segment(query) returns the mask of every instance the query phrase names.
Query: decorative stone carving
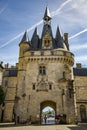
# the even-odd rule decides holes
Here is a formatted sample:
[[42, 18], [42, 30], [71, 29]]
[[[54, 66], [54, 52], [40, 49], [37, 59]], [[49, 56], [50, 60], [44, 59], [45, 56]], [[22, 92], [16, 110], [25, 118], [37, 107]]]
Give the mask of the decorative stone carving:
[[48, 82], [48, 78], [45, 76], [39, 76], [37, 79], [36, 87], [37, 89], [35, 90], [40, 91], [48, 91], [48, 84], [49, 86]]

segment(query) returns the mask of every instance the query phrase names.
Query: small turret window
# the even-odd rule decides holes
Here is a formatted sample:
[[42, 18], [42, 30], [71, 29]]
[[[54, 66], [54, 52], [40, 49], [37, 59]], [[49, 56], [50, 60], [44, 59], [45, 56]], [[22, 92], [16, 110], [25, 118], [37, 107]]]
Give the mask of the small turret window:
[[39, 69], [39, 74], [44, 75], [46, 75], [46, 67], [44, 66], [40, 66]]
[[49, 84], [49, 89], [52, 90], [52, 84]]
[[35, 84], [33, 84], [33, 90], [35, 90]]
[[34, 56], [34, 52], [31, 52], [31, 56]]
[[41, 52], [41, 56], [45, 55], [44, 54], [44, 52]]
[[51, 55], [54, 55], [54, 53], [55, 52], [51, 51]]

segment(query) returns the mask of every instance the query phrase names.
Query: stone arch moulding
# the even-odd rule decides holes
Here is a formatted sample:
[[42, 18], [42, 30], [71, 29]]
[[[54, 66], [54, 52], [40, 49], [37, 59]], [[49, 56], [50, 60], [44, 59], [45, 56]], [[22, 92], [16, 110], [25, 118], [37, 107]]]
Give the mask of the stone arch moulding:
[[54, 109], [56, 114], [56, 103], [55, 102], [50, 100], [47, 100], [40, 103], [40, 114], [44, 108], [48, 106]]

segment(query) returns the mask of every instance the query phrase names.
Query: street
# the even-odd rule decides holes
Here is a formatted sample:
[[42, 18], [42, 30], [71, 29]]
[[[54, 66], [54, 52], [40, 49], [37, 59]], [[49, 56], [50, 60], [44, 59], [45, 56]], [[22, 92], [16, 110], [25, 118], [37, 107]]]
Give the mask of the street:
[[87, 130], [87, 124], [83, 124], [85, 125], [47, 125], [33, 126], [35, 125], [27, 126], [9, 126], [5, 127], [7, 126], [0, 127], [0, 130]]

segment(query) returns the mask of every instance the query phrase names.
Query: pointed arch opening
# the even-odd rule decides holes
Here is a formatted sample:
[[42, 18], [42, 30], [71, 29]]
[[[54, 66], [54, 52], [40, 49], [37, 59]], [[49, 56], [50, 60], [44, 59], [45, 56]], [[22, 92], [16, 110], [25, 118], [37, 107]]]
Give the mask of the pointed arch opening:
[[40, 112], [41, 124], [55, 124], [55, 120], [56, 110], [56, 103], [52, 101], [45, 101], [41, 103], [40, 106]]

